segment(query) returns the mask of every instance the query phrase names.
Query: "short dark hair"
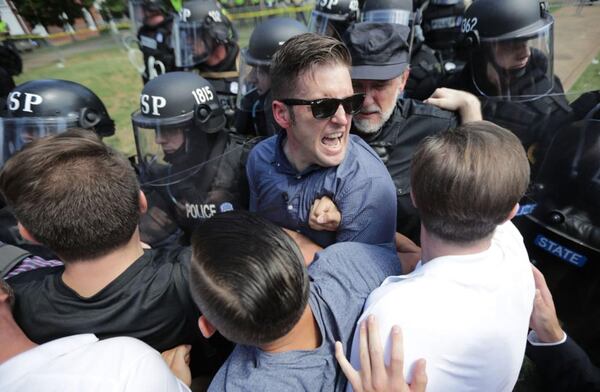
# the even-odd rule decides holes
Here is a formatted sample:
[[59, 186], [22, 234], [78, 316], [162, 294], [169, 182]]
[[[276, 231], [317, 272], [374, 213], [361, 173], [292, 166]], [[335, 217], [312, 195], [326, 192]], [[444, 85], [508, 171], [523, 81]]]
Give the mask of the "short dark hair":
[[223, 336], [236, 343], [256, 346], [274, 341], [288, 333], [299, 320], [307, 305], [309, 289], [309, 281], [302, 255], [296, 244], [281, 228], [254, 214], [239, 211], [219, 214], [203, 222], [192, 235], [192, 257], [190, 283], [192, 297], [202, 313]]
[[424, 226], [430, 232], [442, 239], [457, 243], [470, 243], [487, 237], [495, 230], [496, 226], [506, 220], [512, 209], [526, 191], [529, 181], [530, 169], [526, 154], [518, 138], [511, 132], [490, 122], [482, 121], [463, 124], [457, 128], [428, 137], [419, 146], [412, 160], [411, 177], [412, 192]]
[[136, 229], [139, 221], [139, 187], [133, 167], [125, 157], [105, 144], [93, 133], [86, 130], [77, 129], [33, 141], [7, 161], [0, 174], [0, 190], [19, 221], [37, 241], [47, 246], [66, 262], [77, 261], [103, 256], [128, 242]]
[[8, 303], [10, 308], [12, 309], [14, 305], [15, 299], [14, 292], [11, 286], [1, 277], [0, 278], [0, 291], [1, 291], [8, 295]]
[[305, 33], [288, 39], [276, 52], [272, 60], [270, 68], [272, 94], [274, 99], [294, 98], [298, 88], [297, 84], [299, 77], [312, 70], [316, 65], [340, 64], [350, 68], [351, 66], [351, 56], [346, 46], [338, 40], [332, 37], [322, 36], [312, 33]]

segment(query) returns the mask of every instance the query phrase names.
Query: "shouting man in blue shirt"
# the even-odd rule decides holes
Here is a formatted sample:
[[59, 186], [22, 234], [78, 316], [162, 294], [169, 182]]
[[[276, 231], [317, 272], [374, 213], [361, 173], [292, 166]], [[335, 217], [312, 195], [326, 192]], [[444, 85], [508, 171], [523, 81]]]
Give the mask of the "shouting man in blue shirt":
[[[298, 231], [324, 247], [336, 242], [351, 241], [375, 244], [394, 242], [396, 207], [395, 187], [385, 167], [374, 151], [358, 137], [349, 134], [352, 116], [359, 111], [365, 94], [353, 94], [350, 72], [351, 58], [345, 45], [335, 39], [308, 33], [297, 36], [287, 41], [276, 53], [271, 64], [272, 91], [274, 100], [272, 105], [274, 118], [285, 131], [258, 144], [250, 154], [247, 167], [250, 190], [250, 208], [282, 227]], [[313, 202], [326, 196], [333, 201], [341, 214], [341, 222], [336, 232], [325, 231], [326, 227], [308, 223]]]

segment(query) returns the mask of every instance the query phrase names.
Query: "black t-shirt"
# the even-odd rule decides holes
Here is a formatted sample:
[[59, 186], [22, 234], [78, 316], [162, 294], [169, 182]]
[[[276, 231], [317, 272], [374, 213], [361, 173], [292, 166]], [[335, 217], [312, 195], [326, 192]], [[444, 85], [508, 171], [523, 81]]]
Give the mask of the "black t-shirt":
[[159, 351], [169, 349], [181, 344], [190, 344], [202, 339], [197, 324], [199, 313], [189, 294], [188, 279], [190, 260], [190, 248], [181, 248], [166, 250], [145, 250], [143, 255], [118, 277], [92, 297], [84, 298], [64, 284], [61, 277], [65, 267], [45, 268], [21, 274], [9, 280], [16, 294], [14, 318], [30, 339], [39, 344], [70, 335], [85, 333], [95, 333], [100, 339], [118, 336], [130, 336], [140, 339]]

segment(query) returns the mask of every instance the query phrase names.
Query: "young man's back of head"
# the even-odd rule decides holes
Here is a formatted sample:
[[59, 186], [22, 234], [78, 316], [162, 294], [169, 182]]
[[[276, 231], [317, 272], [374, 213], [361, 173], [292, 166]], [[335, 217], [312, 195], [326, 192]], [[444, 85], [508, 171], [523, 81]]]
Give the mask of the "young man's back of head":
[[128, 242], [136, 229], [140, 213], [140, 199], [139, 186], [133, 169], [125, 157], [103, 143], [95, 134], [84, 130], [72, 130], [64, 133], [33, 141], [7, 161], [0, 174], [0, 190], [21, 224], [35, 240], [47, 246], [67, 262], [90, 259], [103, 256]]
[[526, 190], [529, 179], [529, 166], [526, 154], [519, 140], [513, 133], [490, 122], [483, 121], [464, 124], [455, 129], [429, 137], [419, 147], [413, 159], [411, 181], [413, 199], [420, 213], [423, 225], [428, 231], [443, 240], [456, 243], [466, 244], [483, 239], [492, 234], [497, 225], [505, 221]]
[[195, 301], [204, 317], [224, 336], [235, 343], [256, 346], [272, 342], [288, 333], [299, 320], [307, 305], [309, 290], [309, 280], [300, 251], [295, 243], [282, 229], [259, 216], [244, 212], [232, 212], [217, 215], [202, 223], [192, 237], [192, 262], [190, 278], [190, 290]]

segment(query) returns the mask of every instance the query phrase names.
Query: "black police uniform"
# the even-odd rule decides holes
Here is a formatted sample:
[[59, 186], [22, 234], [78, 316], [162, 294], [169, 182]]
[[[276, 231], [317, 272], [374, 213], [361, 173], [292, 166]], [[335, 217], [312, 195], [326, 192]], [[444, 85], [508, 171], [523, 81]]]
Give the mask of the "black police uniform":
[[555, 305], [565, 331], [584, 347], [594, 362], [600, 362], [600, 309], [598, 305], [600, 301], [600, 231], [600, 113], [599, 105], [596, 109], [596, 116], [571, 123], [561, 128], [556, 134], [531, 188], [530, 197], [535, 202], [533, 211], [528, 215], [516, 217], [515, 223], [523, 235], [530, 257], [544, 274], [549, 287], [554, 296]]
[[171, 32], [173, 20], [172, 16], [168, 14], [163, 22], [155, 26], [151, 26], [143, 25], [139, 30], [137, 35], [140, 49], [143, 53], [145, 68], [144, 74], [141, 76], [145, 85], [151, 77], [150, 73], [155, 72], [159, 75], [165, 73], [177, 70], [175, 63], [175, 57], [171, 43]]
[[[192, 173], [188, 179], [177, 181], [178, 174], [173, 176], [173, 185], [161, 186], [141, 186], [148, 197], [149, 210], [141, 219], [140, 225], [141, 239], [154, 247], [171, 245], [175, 242], [189, 246], [192, 231], [199, 223], [217, 213], [241, 209], [248, 209], [249, 192], [245, 169], [245, 165], [250, 149], [259, 141], [230, 132], [223, 131], [212, 134], [199, 133], [195, 136], [204, 138], [198, 145], [202, 146], [201, 150], [195, 150], [193, 160], [199, 164], [197, 169], [188, 163], [180, 166]], [[170, 172], [177, 173], [179, 164], [173, 161]], [[155, 173], [152, 177], [159, 177]]]
[[[538, 63], [546, 61], [543, 55], [536, 56], [536, 52], [532, 52], [532, 57], [525, 70], [526, 76], [521, 79], [526, 81], [525, 86], [519, 90], [518, 81], [513, 83], [515, 96], [525, 96], [540, 95], [538, 99], [519, 102], [489, 98], [481, 95], [474, 83], [472, 77], [471, 63], [467, 64], [461, 73], [452, 76], [442, 84], [446, 87], [467, 91], [477, 96], [481, 100], [482, 114], [484, 119], [495, 123], [510, 130], [518, 136], [526, 150], [538, 142], [544, 145], [548, 144], [557, 129], [571, 119], [572, 111], [564, 95], [562, 84], [558, 78], [554, 76], [554, 84], [552, 90], [546, 94], [548, 90], [550, 82], [543, 71], [544, 65]], [[536, 82], [533, 88], [530, 82], [533, 78]]]
[[418, 211], [414, 207], [410, 198], [410, 168], [411, 160], [418, 144], [426, 137], [453, 128], [459, 123], [455, 114], [411, 99], [399, 99], [390, 118], [377, 133], [369, 135], [360, 134], [355, 130], [351, 131], [357, 133], [373, 148], [384, 162], [396, 186], [397, 198], [397, 231], [405, 235], [415, 242], [420, 244], [420, 222]]

